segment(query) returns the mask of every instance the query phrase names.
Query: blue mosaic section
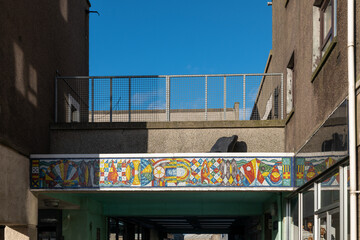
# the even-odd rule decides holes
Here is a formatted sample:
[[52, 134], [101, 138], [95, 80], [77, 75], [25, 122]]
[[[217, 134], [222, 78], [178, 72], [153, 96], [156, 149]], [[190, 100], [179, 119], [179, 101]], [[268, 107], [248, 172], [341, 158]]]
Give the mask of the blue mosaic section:
[[[346, 157], [346, 155], [335, 155], [331, 156], [327, 156], [307, 157], [296, 157], [294, 163], [295, 161], [295, 170], [294, 174], [295, 178], [295, 187], [299, 187], [316, 177], [339, 161], [340, 161]], [[338, 176], [335, 176], [327, 181], [330, 185], [335, 182], [338, 182]]]

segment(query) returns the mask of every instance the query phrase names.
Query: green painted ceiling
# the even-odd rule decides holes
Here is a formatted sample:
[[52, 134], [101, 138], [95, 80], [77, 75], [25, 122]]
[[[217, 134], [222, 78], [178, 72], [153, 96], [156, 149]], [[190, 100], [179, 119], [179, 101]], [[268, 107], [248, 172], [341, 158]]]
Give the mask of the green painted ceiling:
[[266, 203], [275, 202], [277, 193], [271, 192], [224, 192], [220, 191], [216, 192], [179, 192], [167, 191], [155, 192], [151, 191], [143, 192], [88, 192], [84, 193], [76, 192], [48, 193], [45, 195], [55, 198], [74, 204], [81, 205], [81, 208], [94, 208], [92, 205], [86, 206], [90, 201], [101, 208], [104, 215], [109, 216], [252, 216], [261, 215], [264, 210], [263, 208]]

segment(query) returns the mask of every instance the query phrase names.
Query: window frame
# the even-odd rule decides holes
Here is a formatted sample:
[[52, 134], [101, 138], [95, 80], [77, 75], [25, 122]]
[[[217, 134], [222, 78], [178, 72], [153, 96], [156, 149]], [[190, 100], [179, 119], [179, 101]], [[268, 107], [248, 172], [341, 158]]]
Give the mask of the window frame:
[[[295, 86], [295, 76], [296, 78], [295, 71], [295, 51], [293, 51], [287, 66], [287, 85], [286, 94], [287, 100], [286, 105], [286, 112], [288, 115], [292, 113], [290, 112], [293, 112], [295, 107], [295, 96], [294, 92]], [[290, 90], [290, 94], [289, 92]]]
[[[324, 0], [320, 8], [320, 42], [321, 52], [324, 52], [327, 45], [330, 43], [333, 38], [334, 34], [334, 10], [335, 12], [334, 0]], [[326, 33], [324, 31], [325, 11], [330, 4], [330, 2], [332, 7], [331, 14], [331, 26], [328, 32]]]
[[[340, 224], [339, 229], [340, 240], [344, 240], [348, 239], [347, 237], [349, 224], [348, 219], [348, 212], [349, 210], [347, 205], [349, 192], [347, 184], [348, 182], [348, 160], [344, 160], [336, 164], [321, 176], [318, 178], [313, 180], [291, 194], [287, 198], [287, 204], [289, 204], [286, 209], [287, 213], [287, 237], [291, 240], [291, 227], [292, 229], [290, 218], [292, 212], [291, 209], [291, 200], [297, 196], [298, 200], [298, 222], [299, 226], [304, 226], [304, 193], [308, 192], [309, 190], [314, 189], [314, 208], [313, 231], [313, 238], [319, 240], [320, 238], [320, 218], [326, 215], [327, 222], [330, 226], [332, 214], [339, 213], [339, 217]], [[339, 193], [340, 197], [339, 202], [334, 203], [323, 207], [320, 206], [321, 194], [321, 188], [320, 186], [322, 181], [331, 176], [338, 171], [339, 174], [339, 181], [340, 189]], [[304, 239], [304, 234], [303, 229], [299, 227], [299, 239]], [[327, 236], [330, 237], [330, 231], [327, 232]], [[327, 227], [327, 230], [331, 229], [331, 227]]]
[[[338, 213], [340, 217], [340, 208], [338, 207], [339, 208], [335, 208], [319, 213], [318, 216], [318, 220], [317, 218], [318, 224], [318, 226], [317, 239], [321, 239], [321, 226], [320, 224], [321, 218], [325, 218], [326, 220], [326, 239], [331, 239], [331, 228], [332, 218], [334, 214]], [[340, 240], [342, 237], [340, 236], [342, 236], [340, 228], [339, 229]]]
[[[70, 93], [68, 95], [67, 118], [67, 122], [71, 123], [74, 122], [80, 122], [80, 105]], [[73, 115], [74, 114], [76, 115]]]

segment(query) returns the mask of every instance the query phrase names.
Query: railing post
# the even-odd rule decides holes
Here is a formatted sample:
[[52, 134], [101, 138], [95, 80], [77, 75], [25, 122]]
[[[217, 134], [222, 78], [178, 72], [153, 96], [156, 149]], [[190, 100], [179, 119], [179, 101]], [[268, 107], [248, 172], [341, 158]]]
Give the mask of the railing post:
[[92, 84], [92, 98], [91, 96], [92, 100], [92, 105], [91, 103], [92, 107], [92, 122], [94, 122], [94, 78], [91, 78]]
[[246, 120], [246, 75], [243, 75], [243, 120]]
[[112, 105], [113, 98], [112, 93], [112, 86], [113, 88], [112, 84], [112, 80], [114, 79], [110, 78], [110, 122], [112, 122], [112, 112], [113, 108], [112, 110], [113, 106], [112, 107], [113, 103]]
[[55, 77], [55, 109], [54, 120], [56, 124], [58, 121], [58, 80], [56, 75]]
[[284, 119], [284, 91], [283, 82], [284, 80], [283, 73], [281, 73], [281, 119]]
[[169, 121], [170, 121], [170, 77], [168, 76], [166, 76], [166, 120]]
[[129, 93], [128, 108], [129, 108], [128, 113], [128, 121], [131, 122], [131, 77], [129, 77], [129, 84], [128, 82], [129, 86]]
[[224, 76], [224, 120], [226, 120], [226, 76]]
[[205, 119], [207, 122], [208, 118], [208, 76], [205, 76]]

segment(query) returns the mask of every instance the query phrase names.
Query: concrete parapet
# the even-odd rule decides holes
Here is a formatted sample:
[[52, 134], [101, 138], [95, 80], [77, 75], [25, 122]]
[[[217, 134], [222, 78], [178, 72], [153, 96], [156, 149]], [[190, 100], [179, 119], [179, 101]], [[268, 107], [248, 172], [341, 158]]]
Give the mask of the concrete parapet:
[[211, 148], [220, 137], [236, 135], [240, 138], [237, 140], [246, 142], [248, 148], [248, 152], [284, 152], [284, 128], [285, 122], [282, 120], [269, 120], [267, 121], [207, 121], [185, 122], [111, 123], [84, 123], [58, 124], [51, 126], [51, 153], [77, 153], [81, 154], [92, 153], [176, 153], [209, 152]]

